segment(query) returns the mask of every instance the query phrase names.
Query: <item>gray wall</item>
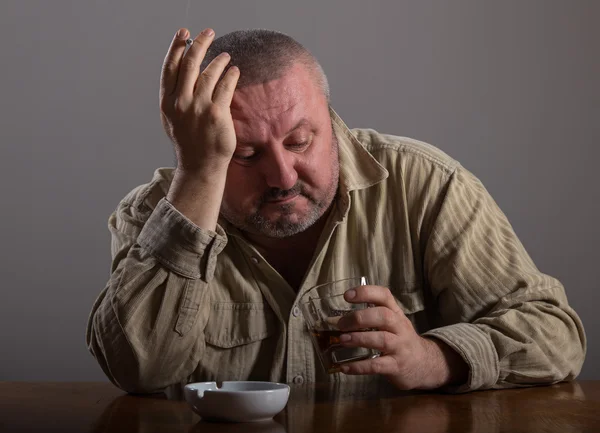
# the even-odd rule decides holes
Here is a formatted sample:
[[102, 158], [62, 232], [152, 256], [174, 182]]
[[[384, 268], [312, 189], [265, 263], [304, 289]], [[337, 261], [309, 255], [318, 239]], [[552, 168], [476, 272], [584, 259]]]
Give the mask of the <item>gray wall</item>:
[[129, 189], [150, 179], [154, 167], [172, 164], [172, 151], [159, 122], [157, 102], [160, 66], [171, 37], [179, 26], [187, 25], [196, 33], [211, 25], [219, 35], [238, 28], [263, 27], [283, 31], [297, 38], [317, 55], [330, 77], [334, 106], [351, 127], [372, 127], [383, 132], [414, 137], [440, 147], [481, 178], [505, 212], [540, 269], [563, 280], [571, 303], [584, 320], [590, 345], [582, 378], [600, 379], [599, 316], [596, 311], [598, 300], [600, 189], [596, 173], [600, 139], [600, 25], [600, 2], [579, 0], [347, 1], [192, 1], [189, 17], [185, 20], [186, 0], [70, 1], [1, 0], [0, 13], [0, 67], [1, 226], [0, 380], [101, 380], [105, 378], [84, 345], [84, 328], [92, 303], [109, 276], [109, 238], [106, 223], [109, 214]]

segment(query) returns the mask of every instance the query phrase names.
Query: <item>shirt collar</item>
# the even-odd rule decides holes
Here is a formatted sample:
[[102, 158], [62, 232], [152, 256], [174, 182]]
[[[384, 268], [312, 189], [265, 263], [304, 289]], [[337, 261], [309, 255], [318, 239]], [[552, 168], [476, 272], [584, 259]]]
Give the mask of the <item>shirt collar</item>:
[[334, 131], [338, 140], [339, 150], [340, 172], [340, 187], [342, 193], [349, 193], [350, 191], [363, 189], [374, 185], [386, 179], [389, 175], [388, 171], [380, 164], [376, 160], [362, 145], [346, 125], [333, 108], [329, 107]]

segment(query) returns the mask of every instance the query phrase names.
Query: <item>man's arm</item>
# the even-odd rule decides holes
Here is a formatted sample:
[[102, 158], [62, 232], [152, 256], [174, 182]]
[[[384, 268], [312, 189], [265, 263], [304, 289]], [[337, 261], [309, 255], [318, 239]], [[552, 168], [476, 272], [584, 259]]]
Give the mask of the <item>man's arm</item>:
[[203, 353], [204, 345], [203, 331], [209, 314], [209, 295], [207, 287], [213, 275], [217, 256], [227, 242], [220, 228], [215, 232], [203, 230], [193, 224], [163, 198], [153, 210], [147, 210], [145, 203], [140, 206], [135, 205], [144, 193], [152, 189], [151, 183], [149, 187], [134, 192], [120, 204], [109, 220], [112, 242], [113, 272], [107, 285], [95, 302], [88, 321], [86, 336], [87, 345], [105, 373], [114, 384], [127, 391], [139, 393], [160, 391], [167, 386], [181, 381], [194, 371]]
[[[568, 305], [563, 288], [558, 281], [539, 272], [523, 248], [503, 214], [477, 179], [462, 168], [457, 168], [446, 186], [444, 200], [428, 239], [424, 263], [430, 287], [440, 314], [438, 327], [419, 336], [388, 288], [377, 286], [360, 286], [345, 293], [346, 300], [355, 303], [369, 303], [374, 306], [342, 317], [337, 325], [345, 333], [340, 336], [341, 344], [350, 347], [366, 347], [378, 350], [383, 354], [377, 358], [349, 363], [340, 368], [345, 374], [382, 374], [400, 389], [430, 389], [443, 388], [455, 392], [550, 383], [575, 377], [580, 370], [585, 352], [585, 335], [579, 318]], [[377, 331], [354, 332], [365, 328]]]
[[578, 316], [568, 304], [564, 289], [560, 282], [538, 270], [518, 239], [507, 219], [478, 179], [460, 166], [451, 178], [442, 207], [431, 232], [425, 253], [425, 266], [431, 289], [441, 313], [441, 327], [427, 332], [422, 336], [440, 339], [462, 357], [469, 367], [468, 381], [454, 391], [463, 391], [490, 388], [502, 388], [555, 382], [576, 377], [582, 366], [586, 349], [586, 340], [582, 324]]
[[208, 317], [209, 293], [206, 287], [213, 276], [217, 255], [225, 246], [225, 235], [217, 226], [228, 166], [237, 145], [230, 106], [240, 72], [235, 66], [223, 73], [230, 59], [226, 52], [217, 57], [201, 72], [199, 67], [214, 36], [212, 29], [205, 29], [195, 40], [188, 52], [184, 53], [189, 32], [182, 28], [174, 38], [165, 58], [161, 75], [160, 97], [161, 119], [166, 132], [173, 143], [177, 155], [178, 165], [166, 199], [161, 199], [154, 210], [145, 201], [151, 188], [125, 200], [109, 221], [112, 234], [113, 270], [109, 283], [95, 303], [88, 322], [87, 337], [88, 346], [109, 378], [120, 387], [130, 392], [154, 392], [183, 380], [195, 369], [202, 355], [204, 347], [203, 331]]

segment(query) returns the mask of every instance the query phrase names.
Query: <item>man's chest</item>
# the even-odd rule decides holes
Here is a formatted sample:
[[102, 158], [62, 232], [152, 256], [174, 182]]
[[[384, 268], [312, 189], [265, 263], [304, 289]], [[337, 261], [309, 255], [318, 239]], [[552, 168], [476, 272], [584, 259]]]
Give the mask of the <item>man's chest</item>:
[[231, 238], [227, 246], [219, 256], [214, 279], [211, 283], [211, 297], [214, 302], [266, 302], [279, 312], [280, 318], [285, 319], [297, 304], [301, 295], [315, 285], [356, 276], [365, 276], [369, 284], [387, 286], [400, 302], [406, 304], [406, 310], [418, 310], [423, 303], [423, 289], [426, 284], [422, 272], [423, 267], [422, 254], [418, 249], [418, 243], [402, 223], [392, 227], [355, 218], [351, 215], [343, 222], [336, 225], [330, 233], [325, 233], [319, 244], [313, 251], [289, 250], [271, 254], [261, 254], [244, 240]]

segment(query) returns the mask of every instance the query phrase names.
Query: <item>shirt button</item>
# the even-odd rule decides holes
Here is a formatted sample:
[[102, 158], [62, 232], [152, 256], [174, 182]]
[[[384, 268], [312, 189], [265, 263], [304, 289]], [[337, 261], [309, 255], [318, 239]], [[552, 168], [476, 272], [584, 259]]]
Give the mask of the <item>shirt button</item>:
[[293, 378], [293, 383], [299, 385], [303, 384], [304, 382], [304, 377], [302, 375], [298, 375]]
[[298, 308], [297, 306], [293, 308], [292, 313], [294, 317], [298, 317], [301, 313], [299, 307]]
[[259, 259], [257, 257], [253, 256], [252, 255], [251, 260], [254, 264], [258, 264], [259, 263]]

